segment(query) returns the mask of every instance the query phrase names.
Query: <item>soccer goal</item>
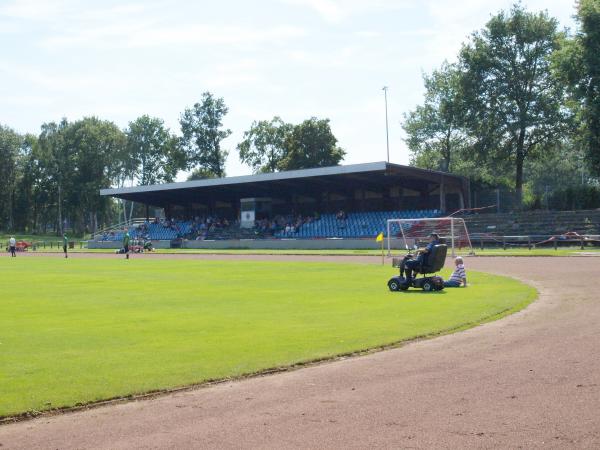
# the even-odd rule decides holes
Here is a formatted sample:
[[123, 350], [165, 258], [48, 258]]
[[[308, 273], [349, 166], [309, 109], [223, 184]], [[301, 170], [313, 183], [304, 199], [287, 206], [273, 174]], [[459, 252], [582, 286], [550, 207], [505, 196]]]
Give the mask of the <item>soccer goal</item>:
[[403, 247], [409, 249], [415, 246], [425, 246], [431, 233], [437, 233], [446, 243], [451, 250], [451, 254], [454, 258], [458, 253], [473, 255], [474, 253], [467, 227], [463, 218], [443, 217], [445, 218], [403, 219], [387, 219], [387, 238], [388, 256], [391, 256], [392, 239], [400, 240]]

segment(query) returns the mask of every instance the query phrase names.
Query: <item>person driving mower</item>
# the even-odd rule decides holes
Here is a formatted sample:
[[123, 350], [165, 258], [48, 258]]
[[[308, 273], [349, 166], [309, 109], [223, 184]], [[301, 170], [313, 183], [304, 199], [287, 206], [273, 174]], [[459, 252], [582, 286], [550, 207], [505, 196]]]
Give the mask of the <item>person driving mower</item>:
[[429, 261], [427, 259], [432, 250], [434, 246], [439, 244], [439, 235], [436, 233], [431, 233], [429, 237], [429, 244], [423, 249], [418, 250], [417, 258], [413, 259], [405, 259], [402, 263], [400, 270], [400, 276], [404, 276], [404, 272], [406, 275], [406, 279], [410, 281], [413, 277], [413, 271], [418, 270], [422, 265], [427, 263]]

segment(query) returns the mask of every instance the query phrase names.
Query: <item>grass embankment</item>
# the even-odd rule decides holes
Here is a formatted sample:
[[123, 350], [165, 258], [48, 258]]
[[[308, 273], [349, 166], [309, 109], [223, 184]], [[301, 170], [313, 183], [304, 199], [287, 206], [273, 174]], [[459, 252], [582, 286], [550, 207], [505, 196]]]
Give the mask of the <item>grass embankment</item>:
[[390, 293], [385, 281], [396, 272], [389, 267], [352, 264], [246, 262], [186, 260], [63, 259], [54, 257], [14, 258], [0, 258], [0, 271], [9, 282], [0, 299], [0, 417], [81, 404], [117, 397], [254, 373], [263, 370], [376, 347], [418, 337], [442, 333], [477, 324], [522, 308], [534, 299], [536, 290], [515, 280], [481, 273], [470, 273], [471, 287], [432, 293]]

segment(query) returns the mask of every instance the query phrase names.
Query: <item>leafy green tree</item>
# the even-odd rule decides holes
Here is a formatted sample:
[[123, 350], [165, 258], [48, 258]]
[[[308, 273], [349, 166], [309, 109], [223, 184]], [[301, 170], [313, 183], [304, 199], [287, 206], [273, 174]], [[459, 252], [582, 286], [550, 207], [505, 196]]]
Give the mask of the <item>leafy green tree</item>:
[[173, 182], [179, 170], [185, 167], [184, 156], [178, 147], [178, 139], [165, 127], [162, 119], [154, 118], [144, 115], [130, 123], [126, 131], [127, 141], [127, 153], [132, 158], [135, 167], [134, 171], [139, 185], [147, 185], [168, 182]]
[[215, 174], [209, 170], [198, 168], [199, 169], [194, 169], [189, 175], [187, 178], [187, 181], [201, 180], [206, 179], [211, 179], [216, 178]]
[[106, 214], [109, 209], [110, 200], [99, 195], [99, 190], [109, 186], [117, 168], [116, 161], [117, 156], [122, 153], [122, 148], [126, 146], [126, 135], [113, 122], [101, 120], [95, 117], [88, 117], [68, 125], [65, 135], [65, 141], [66, 147], [72, 149], [73, 161], [73, 169], [72, 177], [78, 190], [70, 192], [70, 200], [73, 205], [78, 205], [77, 209], [71, 211], [79, 232], [83, 232], [86, 224], [90, 226], [90, 231], [96, 231], [98, 224], [98, 217]]
[[600, 177], [600, 0], [579, 0], [577, 4], [577, 13], [576, 18], [579, 25], [579, 30], [575, 37], [563, 40], [563, 47], [556, 52], [554, 61], [557, 74], [569, 87], [575, 103], [570, 105], [577, 114], [577, 123], [580, 125], [576, 131], [576, 135], [580, 137], [580, 143], [586, 150], [588, 160], [595, 175]]
[[209, 171], [219, 177], [223, 177], [225, 173], [225, 163], [228, 153], [221, 148], [221, 141], [231, 135], [231, 130], [223, 128], [222, 120], [228, 111], [223, 98], [216, 98], [209, 92], [205, 92], [202, 96], [201, 102], [185, 110], [180, 119], [180, 123], [183, 136], [181, 142], [186, 158], [187, 168], [198, 167]]
[[4, 226], [7, 229], [12, 230], [14, 225], [14, 201], [15, 189], [18, 171], [18, 163], [19, 153], [23, 139], [20, 135], [10, 128], [0, 125], [0, 223], [0, 227]]
[[54, 201], [56, 215], [55, 228], [58, 234], [63, 233], [64, 221], [64, 216], [63, 212], [64, 206], [65, 192], [71, 192], [75, 189], [72, 188], [73, 179], [71, 175], [74, 168], [73, 156], [74, 149], [65, 143], [65, 134], [69, 124], [67, 120], [63, 118], [58, 124], [54, 122], [44, 123], [41, 127], [41, 132], [38, 138], [39, 154], [44, 173], [50, 183], [50, 193], [55, 200]]
[[464, 129], [464, 114], [461, 93], [461, 74], [455, 65], [444, 63], [440, 69], [435, 71], [430, 76], [424, 75], [425, 93], [424, 103], [404, 116], [403, 128], [407, 136], [405, 140], [411, 153], [411, 163], [419, 167], [447, 172], [453, 171], [454, 160], [460, 157], [469, 142], [469, 138]]
[[469, 134], [477, 138], [474, 148], [476, 152], [485, 155], [492, 164], [496, 161], [510, 161], [513, 165], [517, 206], [521, 204], [524, 180], [524, 164], [527, 159], [543, 157], [545, 153], [565, 131], [568, 117], [563, 106], [564, 89], [552, 75], [550, 68], [550, 56], [558, 49], [560, 34], [557, 30], [557, 21], [543, 12], [535, 14], [527, 11], [518, 3], [509, 13], [501, 12], [492, 18], [483, 30], [473, 34], [471, 41], [464, 45], [460, 53], [460, 67], [463, 74], [462, 81], [467, 111], [466, 115]]
[[[548, 196], [553, 192], [583, 185], [582, 180], [586, 181], [588, 174], [583, 164], [584, 153], [577, 143], [569, 139], [562, 139], [546, 151], [543, 158], [531, 159], [526, 161], [524, 170], [527, 181], [525, 185], [530, 198], [528, 203], [536, 202], [539, 204], [530, 206], [548, 207]], [[524, 195], [524, 203], [527, 200]]]
[[30, 231], [34, 233], [44, 233], [49, 224], [56, 224], [56, 177], [53, 169], [53, 165], [45, 148], [41, 146], [37, 136], [31, 135], [25, 135], [23, 141], [19, 160], [20, 170], [20, 176], [17, 182], [16, 212], [20, 218], [16, 225], [22, 230]]
[[34, 150], [37, 146], [37, 137], [29, 134], [23, 137], [19, 154], [17, 161], [17, 174], [14, 204], [15, 214], [15, 228], [19, 230], [33, 231], [37, 231], [36, 225], [38, 220], [39, 206], [36, 201], [36, 196], [37, 186], [41, 181], [41, 175], [37, 169], [39, 165], [35, 155]]
[[240, 160], [251, 167], [254, 173], [261, 173], [275, 172], [278, 168], [286, 153], [286, 141], [290, 135], [293, 129], [293, 125], [283, 122], [281, 118], [276, 116], [270, 121], [265, 120], [253, 122], [250, 129], [244, 133], [244, 140], [237, 147], [239, 154]]
[[332, 166], [338, 165], [344, 158], [346, 152], [337, 146], [337, 140], [331, 130], [329, 123], [329, 119], [318, 119], [314, 117], [310, 119], [306, 120], [300, 124], [296, 125], [286, 139], [285, 146], [286, 153], [279, 165], [279, 170], [292, 170]]

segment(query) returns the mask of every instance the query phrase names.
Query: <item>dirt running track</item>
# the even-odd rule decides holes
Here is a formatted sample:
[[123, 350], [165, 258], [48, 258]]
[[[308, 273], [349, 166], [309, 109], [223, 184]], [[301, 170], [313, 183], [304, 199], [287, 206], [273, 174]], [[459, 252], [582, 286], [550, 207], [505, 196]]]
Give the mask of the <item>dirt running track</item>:
[[[600, 276], [600, 258], [521, 258], [469, 258], [469, 268], [519, 277], [537, 286], [541, 293], [539, 300], [519, 314], [460, 333], [415, 343], [396, 349], [285, 373], [212, 386], [166, 396], [0, 426], [1, 450], [17, 448], [36, 449], [96, 448], [115, 449], [154, 448], [438, 448], [600, 448], [600, 295], [597, 281]], [[376, 262], [377, 258], [331, 258], [326, 259]]]

